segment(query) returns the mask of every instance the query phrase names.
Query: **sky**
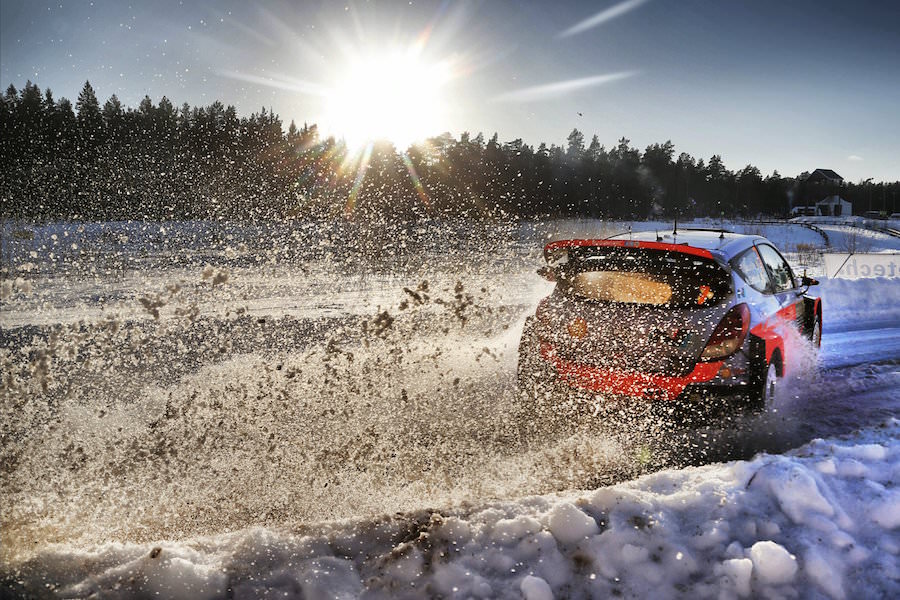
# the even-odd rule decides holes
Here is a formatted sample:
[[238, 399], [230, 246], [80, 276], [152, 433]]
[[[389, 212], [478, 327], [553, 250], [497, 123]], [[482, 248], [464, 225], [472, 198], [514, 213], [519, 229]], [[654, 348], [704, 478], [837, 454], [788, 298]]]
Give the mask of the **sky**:
[[[286, 121], [317, 123], [324, 132], [350, 138], [364, 124], [380, 119], [371, 108], [393, 100], [373, 93], [371, 81], [389, 81], [389, 88], [409, 100], [391, 115], [416, 135], [498, 133], [501, 141], [523, 138], [528, 144], [563, 143], [573, 127], [611, 147], [623, 135], [639, 148], [668, 140], [699, 159], [719, 153], [731, 170], [753, 163], [766, 174], [794, 175], [817, 168], [832, 168], [849, 181], [900, 179], [900, 1], [760, 0], [741, 2], [724, 0], [524, 1], [293, 2], [195, 1], [38, 1], [0, 0], [0, 83], [21, 88], [28, 79], [74, 101], [85, 80], [90, 80], [102, 104], [113, 92], [127, 105], [136, 106], [146, 93], [156, 102], [164, 95], [177, 104], [207, 105], [216, 100], [235, 105], [242, 116], [269, 106]], [[393, 56], [392, 51], [415, 55], [395, 77], [383, 77], [371, 57]], [[387, 117], [381, 125], [398, 126]]]

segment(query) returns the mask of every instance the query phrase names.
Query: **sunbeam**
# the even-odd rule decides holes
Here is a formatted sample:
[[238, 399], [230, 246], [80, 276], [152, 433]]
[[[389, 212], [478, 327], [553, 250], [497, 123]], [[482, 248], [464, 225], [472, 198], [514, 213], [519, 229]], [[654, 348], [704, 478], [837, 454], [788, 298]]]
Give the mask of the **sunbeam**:
[[431, 206], [428, 197], [428, 196], [415, 168], [411, 160], [406, 152], [402, 152], [401, 155], [403, 162], [406, 167], [418, 196], [422, 202], [427, 207]]
[[357, 173], [345, 207], [345, 215], [347, 218], [351, 217], [354, 211], [358, 195], [365, 178], [366, 172], [368, 168], [373, 147], [373, 143], [368, 143], [363, 150], [360, 157], [357, 169]]

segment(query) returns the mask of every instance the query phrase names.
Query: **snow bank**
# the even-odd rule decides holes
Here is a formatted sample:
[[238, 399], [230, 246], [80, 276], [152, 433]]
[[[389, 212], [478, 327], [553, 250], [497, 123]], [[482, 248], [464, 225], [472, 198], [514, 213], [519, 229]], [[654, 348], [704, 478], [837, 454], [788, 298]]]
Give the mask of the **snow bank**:
[[863, 328], [875, 323], [895, 324], [900, 321], [900, 283], [897, 279], [883, 278], [874, 278], [853, 280], [843, 279], [830, 279], [822, 278], [820, 286], [812, 289], [811, 293], [821, 294], [823, 309], [823, 325], [825, 330], [842, 330], [849, 327]]
[[[255, 529], [191, 541], [136, 545], [115, 544], [92, 550], [63, 547], [8, 570], [6, 595], [125, 598], [143, 597], [247, 599], [277, 597], [330, 598], [444, 597], [465, 598], [678, 597], [716, 598], [775, 597], [851, 598], [900, 597], [900, 420], [843, 439], [817, 440], [785, 455], [760, 455], [752, 460], [656, 473], [631, 482], [590, 492], [530, 498], [441, 514], [430, 511], [359, 522], [340, 522], [296, 532]], [[58, 587], [44, 588], [45, 581], [59, 582]]]

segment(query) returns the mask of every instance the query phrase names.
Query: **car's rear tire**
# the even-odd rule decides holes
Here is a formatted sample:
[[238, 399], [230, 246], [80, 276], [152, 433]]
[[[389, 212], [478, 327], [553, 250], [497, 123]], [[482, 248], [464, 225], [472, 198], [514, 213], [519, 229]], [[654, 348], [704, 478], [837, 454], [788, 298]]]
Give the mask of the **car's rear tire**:
[[810, 339], [812, 344], [815, 349], [819, 349], [821, 347], [822, 339], [822, 324], [820, 316], [817, 314], [814, 319], [812, 327], [810, 333]]
[[780, 359], [778, 354], [774, 354], [768, 363], [762, 362], [763, 367], [756, 372], [751, 382], [750, 399], [750, 406], [753, 410], [761, 412], [769, 412], [774, 409], [777, 392], [779, 385], [780, 376], [779, 369]]

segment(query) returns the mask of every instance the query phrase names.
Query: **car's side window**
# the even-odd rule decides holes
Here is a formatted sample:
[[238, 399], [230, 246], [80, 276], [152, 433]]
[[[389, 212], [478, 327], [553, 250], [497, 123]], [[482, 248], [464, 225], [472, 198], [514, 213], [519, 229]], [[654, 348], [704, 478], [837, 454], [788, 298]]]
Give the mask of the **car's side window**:
[[776, 292], [781, 292], [790, 290], [796, 287], [794, 280], [793, 274], [788, 264], [785, 260], [772, 246], [761, 244], [757, 247], [765, 265], [768, 267]]
[[758, 291], [765, 293], [771, 291], [769, 279], [766, 269], [755, 248], [750, 248], [732, 261], [732, 265], [739, 274], [750, 286]]

